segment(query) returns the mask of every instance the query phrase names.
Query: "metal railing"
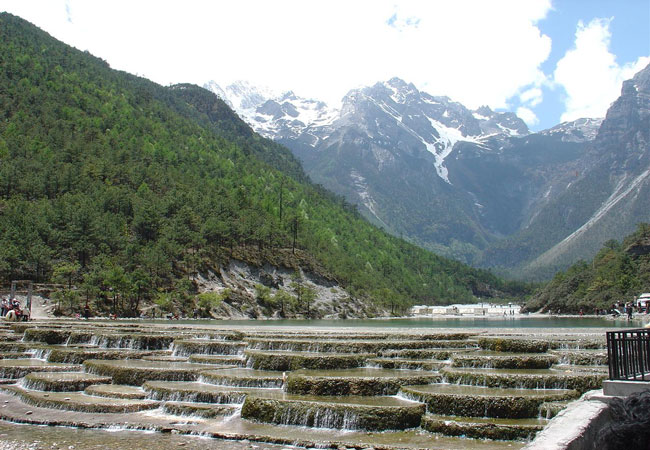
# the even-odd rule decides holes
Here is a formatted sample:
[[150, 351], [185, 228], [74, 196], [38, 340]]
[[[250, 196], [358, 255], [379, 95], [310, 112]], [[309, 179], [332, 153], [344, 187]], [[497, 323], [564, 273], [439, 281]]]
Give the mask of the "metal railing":
[[613, 331], [607, 332], [608, 361], [609, 367], [609, 380], [616, 380], [650, 381], [650, 329], [632, 329], [634, 330]]

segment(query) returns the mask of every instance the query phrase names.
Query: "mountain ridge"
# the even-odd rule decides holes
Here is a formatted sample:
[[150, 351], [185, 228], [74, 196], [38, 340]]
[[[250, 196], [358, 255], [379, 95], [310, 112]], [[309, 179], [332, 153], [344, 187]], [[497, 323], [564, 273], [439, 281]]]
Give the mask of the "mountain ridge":
[[[290, 148], [300, 159], [312, 179], [357, 204], [368, 219], [396, 235], [404, 236], [421, 246], [478, 266], [513, 269], [513, 265], [499, 257], [499, 248], [512, 237], [525, 232], [541, 212], [576, 181], [580, 174], [590, 171], [594, 161], [588, 158], [589, 144], [595, 139], [604, 119], [578, 119], [533, 134], [513, 112], [495, 112], [486, 107], [470, 110], [444, 96], [434, 97], [397, 77], [365, 88], [353, 89], [344, 97], [340, 111], [330, 111], [323, 102], [311, 101], [328, 120], [323, 126], [305, 121], [300, 107], [294, 107], [292, 116], [287, 115], [291, 96], [279, 95], [283, 102], [277, 116], [257, 115], [253, 104], [245, 114], [254, 128], [264, 127], [266, 135]], [[519, 266], [525, 262], [519, 257], [514, 259]]]

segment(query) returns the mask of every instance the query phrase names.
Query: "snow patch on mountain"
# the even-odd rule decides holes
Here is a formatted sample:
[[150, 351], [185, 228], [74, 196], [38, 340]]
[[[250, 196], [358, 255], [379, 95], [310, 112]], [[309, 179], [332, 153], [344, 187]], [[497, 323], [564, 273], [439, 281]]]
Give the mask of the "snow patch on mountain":
[[451, 184], [448, 177], [448, 170], [444, 164], [446, 159], [451, 153], [455, 144], [460, 141], [477, 142], [472, 136], [464, 136], [462, 132], [458, 129], [449, 127], [434, 119], [427, 117], [432, 126], [437, 132], [440, 137], [435, 144], [427, 143], [423, 138], [423, 142], [429, 152], [433, 154], [435, 161], [434, 165], [437, 173], [445, 182]]

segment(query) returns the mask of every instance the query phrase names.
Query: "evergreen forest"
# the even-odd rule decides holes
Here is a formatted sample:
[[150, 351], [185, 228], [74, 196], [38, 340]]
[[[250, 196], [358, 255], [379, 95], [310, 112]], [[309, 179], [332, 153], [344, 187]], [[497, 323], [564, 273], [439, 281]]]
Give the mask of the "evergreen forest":
[[550, 312], [594, 314], [596, 309], [603, 311], [611, 311], [615, 303], [624, 304], [632, 301], [641, 293], [650, 291], [650, 224], [641, 223], [635, 232], [620, 242], [613, 240], [607, 241], [591, 262], [580, 261], [564, 272], [560, 272], [542, 289], [535, 293], [526, 306], [528, 310]]

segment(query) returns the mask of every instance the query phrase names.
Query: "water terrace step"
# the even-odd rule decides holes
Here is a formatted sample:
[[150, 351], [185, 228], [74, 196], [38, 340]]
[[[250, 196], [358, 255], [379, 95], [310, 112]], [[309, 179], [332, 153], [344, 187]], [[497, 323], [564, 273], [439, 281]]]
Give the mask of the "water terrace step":
[[244, 334], [249, 338], [275, 340], [279, 339], [342, 340], [412, 340], [453, 341], [464, 341], [480, 334], [475, 332], [436, 332], [432, 333], [428, 332], [382, 332], [378, 333], [374, 332], [331, 332], [323, 331], [317, 332], [284, 330], [281, 332], [248, 332]]
[[241, 404], [248, 395], [254, 394], [259, 397], [262, 396], [282, 395], [283, 391], [280, 389], [236, 387], [212, 385], [198, 382], [164, 381], [146, 381], [142, 387], [146, 393], [148, 398], [165, 401], [210, 403], [223, 404]]
[[367, 367], [374, 367], [386, 369], [404, 369], [417, 370], [436, 371], [448, 365], [445, 361], [423, 360], [419, 360], [396, 358], [372, 358], [367, 361]]
[[91, 396], [76, 392], [53, 392], [31, 391], [15, 385], [1, 386], [1, 388], [18, 396], [23, 402], [40, 407], [95, 413], [122, 413], [142, 411], [159, 407], [159, 403], [155, 401], [147, 400], [116, 399], [112, 398]]
[[[160, 354], [161, 350], [142, 350], [120, 349], [104, 349], [92, 347], [72, 346], [48, 346], [37, 350], [36, 355], [51, 362], [69, 363], [80, 364], [89, 359], [115, 360], [124, 359], [135, 359]], [[165, 350], [163, 354], [169, 354]]]
[[173, 344], [173, 354], [177, 356], [189, 356], [193, 354], [220, 355], [241, 355], [246, 347], [248, 343], [239, 341], [203, 340], [195, 339], [193, 340], [175, 340]]
[[28, 359], [33, 357], [33, 352], [0, 352], [0, 359]]
[[153, 380], [193, 381], [198, 378], [200, 371], [210, 369], [232, 368], [234, 366], [218, 365], [207, 366], [202, 364], [156, 361], [128, 360], [86, 360], [83, 364], [86, 371], [90, 373], [101, 375], [111, 376], [114, 383], [139, 386], [145, 381]]
[[45, 362], [39, 359], [5, 359], [0, 361], [0, 378], [14, 379], [23, 377], [29, 373], [34, 372], [62, 372], [77, 371], [81, 370], [81, 366], [74, 364], [66, 364]]
[[524, 354], [481, 351], [465, 355], [461, 354], [452, 356], [452, 367], [459, 367], [494, 368], [521, 369], [548, 369], [554, 364], [558, 362], [558, 357], [554, 355], [542, 354]]
[[143, 350], [165, 350], [169, 349], [176, 336], [172, 334], [148, 334], [133, 333], [129, 334], [109, 334], [93, 335], [90, 343], [100, 348], [125, 348]]
[[33, 343], [17, 341], [8, 341], [6, 342], [0, 342], [0, 351], [5, 352], [19, 352], [32, 351], [39, 346]]
[[[480, 349], [475, 344], [474, 347], [430, 349], [411, 349], [397, 350], [391, 349], [378, 352], [378, 356], [389, 358], [419, 359], [422, 360], [429, 359], [446, 360], [451, 359], [451, 355], [462, 354], [470, 354]], [[453, 342], [464, 343], [460, 341], [451, 341]]]
[[539, 417], [547, 419], [550, 419], [556, 416], [560, 412], [566, 408], [570, 400], [565, 401], [554, 401], [544, 402], [540, 404], [539, 411]]
[[90, 395], [103, 397], [123, 399], [143, 399], [146, 397], [145, 392], [142, 388], [133, 386], [112, 384], [100, 384], [96, 385], [92, 385], [87, 387], [84, 391], [87, 395]]
[[71, 391], [81, 391], [94, 384], [104, 384], [111, 383], [111, 377], [100, 376], [89, 374], [82, 372], [34, 372], [26, 375], [22, 382], [23, 387], [34, 390], [66, 392]]
[[177, 362], [188, 362], [188, 357], [180, 356], [175, 356], [167, 354], [163, 354], [159, 355], [144, 356], [139, 359], [146, 361], [156, 361]]
[[299, 396], [286, 395], [282, 398], [257, 397], [256, 395], [248, 395], [245, 400], [241, 412], [242, 418], [267, 423], [283, 425], [296, 425], [317, 428], [327, 428], [343, 430], [377, 430], [381, 431], [411, 428], [419, 426], [421, 418], [425, 411], [425, 405], [401, 400], [393, 397], [371, 397], [363, 400], [348, 398], [344, 401], [339, 398], [328, 397], [304, 399]]
[[188, 361], [193, 363], [208, 364], [230, 365], [235, 366], [245, 366], [246, 361], [242, 355], [213, 355], [193, 354], [189, 356]]
[[224, 405], [200, 403], [180, 402], [165, 402], [163, 405], [163, 411], [169, 414], [181, 416], [196, 416], [204, 418], [213, 418], [233, 415], [241, 409], [238, 405]]
[[482, 349], [500, 352], [529, 353], [545, 353], [549, 348], [549, 342], [545, 340], [539, 340], [522, 338], [506, 337], [480, 337], [478, 340], [478, 344]]
[[401, 386], [440, 382], [441, 376], [437, 373], [421, 371], [364, 368], [357, 369], [319, 371], [302, 370], [290, 373], [286, 383], [286, 391], [293, 394], [330, 395], [362, 395], [366, 396], [385, 395], [393, 395], [397, 393]]
[[437, 348], [437, 341], [427, 340], [373, 340], [359, 341], [351, 340], [347, 341], [335, 340], [320, 340], [280, 339], [246, 339], [250, 349], [258, 350], [308, 352], [329, 353], [376, 353], [380, 351], [391, 349], [412, 349]]
[[508, 440], [531, 440], [537, 432], [542, 430], [544, 426], [548, 423], [548, 420], [536, 418], [514, 419], [485, 418], [471, 417], [462, 417], [426, 414], [422, 419], [421, 425], [422, 429], [435, 433], [440, 433], [449, 436], [462, 436], [479, 439]]
[[582, 371], [575, 370], [577, 366], [572, 367], [544, 369], [527, 369], [523, 370], [509, 369], [454, 368], [448, 367], [441, 369], [441, 373], [446, 381], [459, 384], [485, 386], [489, 387], [541, 389], [574, 389], [582, 393], [594, 389], [599, 389], [602, 385], [602, 381], [607, 378], [607, 374], [588, 370]]
[[343, 369], [359, 367], [365, 365], [366, 360], [374, 356], [374, 354], [366, 353], [325, 353], [278, 351], [246, 350], [244, 353], [247, 358], [247, 366], [257, 369], [264, 370], [287, 371], [302, 369]]
[[265, 371], [243, 368], [231, 368], [233, 369], [209, 370], [201, 370], [199, 380], [205, 383], [224, 386], [244, 387], [265, 388], [282, 388], [286, 376], [283, 372]]
[[492, 388], [451, 384], [435, 384], [419, 386], [405, 386], [400, 391], [400, 395], [408, 399], [426, 403], [428, 412], [436, 414], [463, 416], [505, 418], [526, 418], [537, 417], [539, 413], [539, 407], [543, 402], [558, 401], [576, 398], [580, 395], [576, 390], [547, 390]]
[[589, 366], [594, 365], [601, 365], [606, 366], [608, 363], [608, 356], [606, 350], [598, 349], [586, 349], [582, 350], [551, 350], [550, 353], [557, 356], [559, 363], [563, 364], [580, 365], [585, 365]]

